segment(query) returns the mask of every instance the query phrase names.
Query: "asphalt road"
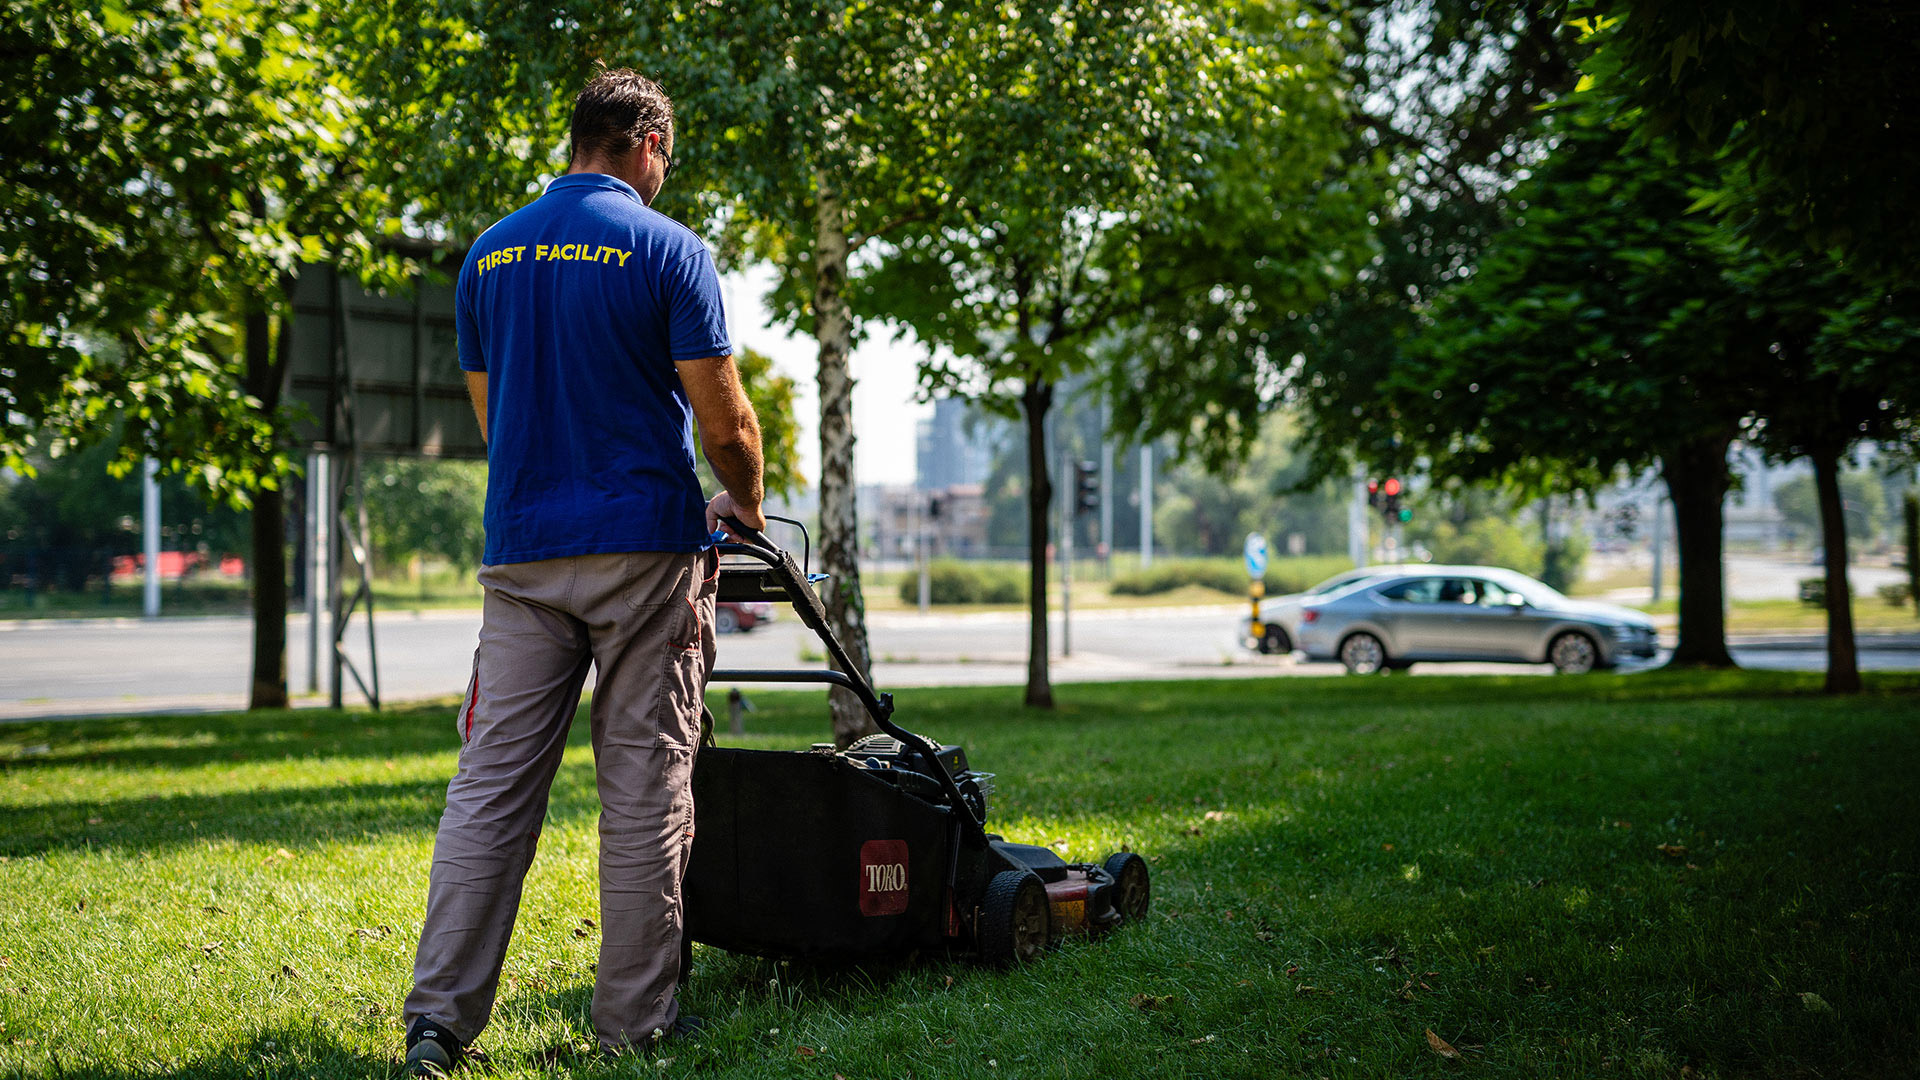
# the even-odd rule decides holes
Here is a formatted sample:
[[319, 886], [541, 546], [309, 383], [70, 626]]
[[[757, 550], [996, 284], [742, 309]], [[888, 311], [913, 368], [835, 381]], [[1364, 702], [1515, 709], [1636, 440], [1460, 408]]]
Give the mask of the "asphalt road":
[[[0, 719], [242, 708], [249, 679], [250, 623], [243, 617], [0, 622]], [[1338, 666], [1249, 654], [1234, 641], [1241, 606], [1094, 611], [1074, 616], [1071, 656], [1053, 660], [1052, 675], [1058, 682], [1338, 673]], [[874, 614], [870, 632], [880, 688], [966, 684], [1001, 685], [1024, 683], [1027, 625], [1023, 614]], [[374, 626], [379, 645], [381, 691], [388, 702], [457, 696], [466, 686], [479, 624], [478, 611], [381, 614]], [[783, 668], [820, 666], [820, 649], [791, 616], [770, 626], [721, 638], [719, 668]], [[1810, 636], [1735, 642], [1735, 658], [1749, 667], [1820, 670], [1826, 662], [1820, 637]], [[1862, 667], [1877, 670], [1920, 670], [1920, 637], [1862, 638]], [[298, 698], [307, 688], [305, 617], [289, 618], [291, 685]], [[1545, 672], [1544, 666], [1482, 664], [1416, 665], [1415, 674]], [[348, 654], [363, 663], [367, 653], [364, 623], [350, 633]], [[1061, 647], [1057, 615], [1052, 632], [1055, 652]], [[350, 682], [347, 699], [360, 700]]]

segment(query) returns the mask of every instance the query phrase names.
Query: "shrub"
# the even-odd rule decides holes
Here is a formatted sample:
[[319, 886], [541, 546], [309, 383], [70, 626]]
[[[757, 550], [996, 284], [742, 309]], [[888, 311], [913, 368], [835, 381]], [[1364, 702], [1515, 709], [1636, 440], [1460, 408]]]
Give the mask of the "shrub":
[[1898, 608], [1907, 606], [1912, 600], [1911, 586], [1905, 582], [1894, 582], [1879, 586], [1876, 591], [1879, 597], [1889, 606]]
[[[933, 561], [929, 567], [930, 602], [934, 604], [1012, 604], [1025, 602], [1028, 596], [1024, 570], [1016, 566], [942, 559]], [[899, 596], [904, 603], [917, 605], [919, 596], [919, 574], [910, 571], [899, 582]]]
[[[1802, 603], [1812, 607], [1825, 607], [1827, 600], [1825, 577], [1801, 578], [1798, 584], [1799, 598]], [[1851, 584], [1849, 584], [1849, 595], [1851, 595]]]
[[[1243, 561], [1232, 558], [1157, 559], [1150, 567], [1116, 574], [1110, 585], [1111, 594], [1139, 596], [1157, 595], [1190, 585], [1197, 585], [1235, 596], [1247, 593], [1248, 580]], [[1270, 560], [1265, 579], [1267, 595], [1280, 595], [1299, 591], [1352, 566], [1344, 556], [1300, 556]]]

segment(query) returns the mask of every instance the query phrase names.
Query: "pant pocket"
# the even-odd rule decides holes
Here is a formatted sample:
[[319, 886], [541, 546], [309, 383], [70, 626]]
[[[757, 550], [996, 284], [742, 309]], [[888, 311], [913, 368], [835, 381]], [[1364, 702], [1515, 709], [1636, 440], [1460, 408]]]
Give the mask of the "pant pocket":
[[456, 729], [463, 744], [470, 742], [479, 693], [479, 649], [476, 647], [468, 688], [456, 713]]

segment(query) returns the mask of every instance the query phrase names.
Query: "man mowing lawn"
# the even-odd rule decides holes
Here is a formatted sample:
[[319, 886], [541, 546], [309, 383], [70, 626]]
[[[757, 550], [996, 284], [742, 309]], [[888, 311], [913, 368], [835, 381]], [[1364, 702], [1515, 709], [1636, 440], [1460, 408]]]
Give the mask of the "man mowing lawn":
[[[540, 198], [482, 233], [462, 270], [456, 296], [460, 361], [489, 451], [483, 621], [471, 682], [457, 719], [463, 746], [436, 840], [425, 918], [406, 1010], [409, 1073], [436, 1077], [455, 1067], [489, 1020], [528, 870], [589, 663], [599, 672], [589, 718], [600, 799], [600, 948], [590, 1017], [601, 1045], [610, 1050], [697, 1028], [676, 1001], [682, 927], [681, 890], [694, 825], [690, 781], [705, 683], [713, 664], [716, 561], [708, 535], [723, 515], [763, 529], [759, 424], [738, 381], [710, 252], [694, 233], [648, 208], [672, 169], [672, 103], [657, 85], [629, 70], [609, 70], [579, 94], [572, 117], [570, 167]], [[698, 418], [703, 450], [726, 489], [705, 505], [693, 464], [692, 419]]]

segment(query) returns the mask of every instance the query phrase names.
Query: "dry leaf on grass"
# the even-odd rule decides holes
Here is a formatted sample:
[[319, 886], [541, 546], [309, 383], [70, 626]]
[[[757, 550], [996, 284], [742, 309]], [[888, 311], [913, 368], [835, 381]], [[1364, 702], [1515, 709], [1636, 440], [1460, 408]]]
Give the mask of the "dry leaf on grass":
[[1676, 858], [1685, 856], [1689, 852], [1686, 846], [1678, 844], [1660, 844], [1657, 849], [1665, 856]]
[[1166, 1005], [1173, 1001], [1173, 995], [1156, 996], [1142, 993], [1134, 995], [1129, 1001], [1132, 1006], [1142, 1011], [1149, 1011]]
[[1431, 1029], [1426, 1029], [1425, 1034], [1429, 1047], [1436, 1053], [1449, 1060], [1460, 1060], [1461, 1056], [1459, 1051], [1439, 1036]]
[[795, 1049], [796, 1056], [807, 1058], [815, 1057], [817, 1053], [815, 1049], [805, 1045], [797, 1045]]
[[1833, 1011], [1831, 1005], [1815, 992], [1802, 992], [1797, 995], [1807, 1011], [1817, 1013], [1829, 1013]]

